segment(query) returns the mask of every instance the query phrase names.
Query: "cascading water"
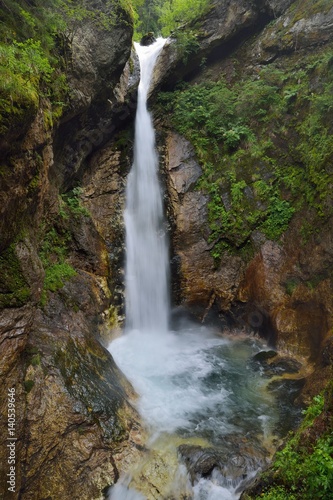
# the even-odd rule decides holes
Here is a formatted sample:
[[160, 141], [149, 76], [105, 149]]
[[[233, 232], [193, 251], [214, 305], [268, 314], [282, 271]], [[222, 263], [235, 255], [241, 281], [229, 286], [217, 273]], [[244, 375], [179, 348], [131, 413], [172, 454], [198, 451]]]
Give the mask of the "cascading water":
[[[265, 456], [262, 446], [270, 441], [279, 418], [277, 405], [272, 394], [267, 391], [265, 380], [249, 361], [253, 355], [263, 349], [263, 343], [251, 337], [241, 336], [233, 338], [216, 333], [200, 325], [184, 325], [179, 331], [168, 331], [169, 302], [168, 293], [168, 253], [164, 229], [163, 202], [158, 177], [158, 164], [152, 120], [147, 109], [147, 95], [155, 61], [165, 41], [160, 39], [150, 47], [135, 46], [140, 57], [141, 72], [135, 130], [135, 149], [133, 166], [128, 179], [125, 216], [127, 253], [126, 274], [126, 333], [112, 342], [109, 349], [117, 364], [133, 384], [139, 395], [138, 410], [151, 432], [150, 447], [174, 443], [176, 466], [169, 478], [170, 485], [159, 498], [186, 498], [196, 500], [235, 500], [239, 497], [244, 477], [250, 478]], [[198, 475], [192, 485], [183, 465], [177, 463], [177, 450], [180, 443], [198, 444], [198, 438], [213, 454], [220, 466], [215, 468], [209, 478]], [[108, 500], [142, 500], [156, 498], [145, 490], [140, 472], [138, 480], [134, 474], [123, 476], [108, 494]]]
[[152, 73], [156, 59], [164, 44], [165, 39], [160, 39], [152, 46], [145, 48], [136, 43], [136, 49], [140, 59], [141, 77], [138, 93], [138, 101], [135, 128], [134, 162], [127, 182], [125, 219], [127, 256], [126, 265], [126, 330], [135, 329], [146, 332], [167, 331], [169, 310], [168, 303], [168, 252], [163, 224], [163, 201], [158, 178], [158, 160], [155, 148], [155, 135], [151, 117], [147, 108], [147, 96]]

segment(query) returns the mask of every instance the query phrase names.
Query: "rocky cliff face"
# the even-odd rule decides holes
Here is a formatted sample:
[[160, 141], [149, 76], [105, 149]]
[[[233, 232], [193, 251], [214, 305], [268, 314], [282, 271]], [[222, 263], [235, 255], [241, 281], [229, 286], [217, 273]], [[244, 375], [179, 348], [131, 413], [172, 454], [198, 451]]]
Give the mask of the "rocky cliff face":
[[[262, 30], [269, 21], [285, 12], [294, 0], [279, 0], [275, 1], [263, 0], [256, 2], [245, 0], [237, 2], [226, 0], [221, 0], [213, 3], [207, 15], [186, 29], [191, 29], [192, 39], [184, 43], [182, 35], [178, 33], [168, 41], [155, 71], [154, 87], [172, 88], [179, 79], [187, 79], [200, 71], [200, 66], [203, 60], [213, 61], [227, 56], [253, 34]], [[173, 42], [178, 39], [178, 43]]]
[[224, 258], [217, 268], [210, 251], [213, 246], [208, 242], [209, 236], [209, 227], [207, 221], [207, 210], [208, 196], [194, 188], [202, 172], [191, 144], [181, 136], [171, 131], [166, 138], [166, 159], [168, 186], [174, 223], [173, 246], [175, 253], [172, 264], [179, 276], [178, 290], [180, 297], [180, 302], [185, 304], [203, 320], [209, 311], [213, 304], [218, 304], [219, 310], [228, 310], [239, 286], [244, 264], [239, 256], [232, 256]]
[[[329, 375], [330, 369], [323, 366], [322, 353], [331, 342], [332, 316], [332, 220], [328, 209], [326, 217], [316, 215], [311, 207], [305, 205], [296, 211], [286, 231], [274, 242], [256, 228], [240, 241], [236, 235], [226, 233], [212, 240], [211, 219], [212, 196], [199, 186], [202, 176], [211, 175], [209, 182], [213, 182], [214, 176], [202, 170], [203, 161], [189, 141], [173, 130], [172, 117], [167, 120], [160, 118], [163, 102], [156, 107], [157, 124], [165, 145], [163, 150], [170, 204], [170, 220], [174, 228], [172, 239], [174, 276], [178, 276], [174, 284], [176, 301], [197, 314], [201, 320], [219, 318], [221, 325], [230, 324], [260, 333], [279, 349], [301, 357], [316, 368], [304, 390], [305, 398], [318, 392]], [[189, 57], [192, 61], [184, 67], [178, 41], [172, 39], [162, 55], [155, 74], [155, 86], [169, 89], [179, 77], [186, 77], [191, 85], [199, 85], [206, 81], [217, 82], [223, 77], [231, 90], [243, 80], [250, 82], [260, 79], [260, 72], [271, 63], [276, 71], [292, 72], [294, 67], [310, 65], [309, 49], [320, 57], [323, 52], [330, 53], [332, 40], [331, 21], [332, 7], [324, 2], [314, 7], [300, 2], [262, 2], [255, 5], [251, 2], [216, 2], [204, 22], [194, 27], [197, 45]], [[254, 185], [257, 170], [262, 179], [269, 179], [273, 174], [272, 167], [265, 166], [265, 158], [250, 162], [238, 160], [239, 182], [245, 179], [239, 211], [249, 210], [249, 205], [265, 211]], [[283, 156], [287, 156], [289, 162], [296, 161], [303, 169], [301, 156], [291, 152], [292, 141], [296, 140], [290, 128], [289, 137], [283, 138], [271, 130], [269, 137], [275, 148], [270, 153], [275, 162], [284, 163]], [[232, 205], [232, 187], [220, 179], [223, 186], [220, 199], [224, 212], [228, 213]], [[214, 258], [214, 247], [222, 238], [234, 249]], [[313, 93], [318, 91], [318, 76], [312, 73], [309, 81]], [[305, 225], [318, 224], [318, 229], [305, 235]], [[328, 159], [325, 168], [328, 175], [326, 182], [333, 183]], [[304, 107], [293, 111], [304, 118], [308, 110]], [[242, 248], [248, 241], [251, 249], [245, 255]], [[290, 112], [286, 112], [285, 122], [290, 121]], [[205, 66], [197, 64], [205, 57]], [[290, 197], [285, 189], [283, 197]], [[317, 376], [317, 387], [312, 383]], [[223, 169], [219, 175], [223, 178]]]
[[[103, 490], [116, 481], [120, 473], [139, 453], [141, 435], [139, 418], [129, 401], [135, 398], [132, 388], [117, 368], [108, 352], [103, 346], [102, 336], [114, 319], [112, 295], [117, 281], [111, 271], [110, 257], [115, 233], [111, 237], [100, 229], [102, 222], [100, 207], [102, 185], [111, 197], [109, 201], [112, 206], [112, 188], [108, 189], [102, 177], [87, 189], [87, 204], [92, 215], [83, 207], [81, 183], [89, 155], [115, 135], [132, 115], [136, 104], [131, 104], [138, 80], [137, 63], [131, 52], [132, 27], [128, 14], [119, 8], [119, 22], [113, 27], [103, 28], [86, 19], [80, 23], [67, 53], [71, 60], [68, 78], [71, 89], [71, 99], [65, 115], [56, 127], [48, 119], [49, 101], [41, 97], [38, 111], [14, 144], [9, 144], [9, 136], [2, 141], [1, 194], [1, 251], [0, 262], [1, 278], [0, 293], [1, 383], [3, 388], [1, 400], [2, 423], [0, 460], [1, 466], [0, 498], [35, 498], [90, 499], [103, 498]], [[8, 421], [7, 392], [15, 389], [15, 495], [8, 490]], [[94, 7], [103, 11], [106, 3], [96, 1]], [[112, 161], [107, 159], [107, 168], [118, 170]], [[88, 198], [93, 190], [96, 195], [96, 199]]]

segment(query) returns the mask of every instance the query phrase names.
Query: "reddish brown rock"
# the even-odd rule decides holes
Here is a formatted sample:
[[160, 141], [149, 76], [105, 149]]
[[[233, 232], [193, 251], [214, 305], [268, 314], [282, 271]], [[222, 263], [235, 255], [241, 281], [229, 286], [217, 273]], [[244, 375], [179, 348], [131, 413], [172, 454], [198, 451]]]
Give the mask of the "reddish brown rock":
[[201, 172], [192, 147], [187, 140], [175, 133], [169, 133], [167, 140], [167, 149], [166, 168], [168, 172], [168, 185], [172, 208], [173, 220], [175, 227], [172, 244], [174, 252], [174, 258], [178, 261], [179, 275], [180, 300], [183, 305], [195, 309], [202, 320], [214, 303], [221, 310], [227, 310], [234, 299], [236, 291], [242, 275], [243, 265], [241, 259], [235, 256], [225, 256], [217, 268], [215, 262], [210, 252], [210, 246], [208, 242], [209, 232], [207, 221], [207, 207], [208, 197], [193, 188]]

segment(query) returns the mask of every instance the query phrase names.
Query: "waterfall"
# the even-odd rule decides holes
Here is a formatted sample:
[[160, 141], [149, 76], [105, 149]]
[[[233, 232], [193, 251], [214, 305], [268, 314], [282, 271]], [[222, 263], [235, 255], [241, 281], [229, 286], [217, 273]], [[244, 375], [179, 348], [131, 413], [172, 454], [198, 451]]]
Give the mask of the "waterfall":
[[168, 284], [168, 252], [164, 228], [163, 199], [158, 177], [158, 160], [155, 144], [155, 135], [151, 116], [147, 108], [147, 97], [154, 65], [159, 54], [166, 40], [160, 38], [152, 45], [145, 48], [136, 43], [136, 49], [140, 60], [141, 76], [138, 92], [138, 103], [136, 116], [135, 129], [134, 160], [127, 184], [125, 217], [127, 255], [126, 262], [126, 330], [137, 330], [147, 332], [167, 332], [169, 311]]
[[[260, 467], [265, 466], [271, 443], [276, 440], [280, 419], [279, 408], [272, 393], [267, 390], [267, 380], [252, 362], [252, 357], [267, 347], [259, 340], [240, 332], [234, 337], [193, 322], [183, 320], [175, 331], [168, 330], [169, 303], [168, 294], [168, 254], [163, 215], [163, 198], [158, 178], [158, 164], [152, 120], [147, 108], [147, 95], [154, 65], [165, 40], [160, 39], [150, 47], [136, 46], [140, 59], [141, 73], [135, 129], [134, 161], [127, 183], [125, 216], [127, 252], [126, 273], [126, 323], [125, 334], [114, 339], [108, 348], [117, 364], [133, 385], [140, 397], [135, 403], [143, 421], [149, 430], [148, 446], [154, 453], [148, 453], [111, 487], [107, 495], [108, 500], [150, 500], [157, 497], [151, 491], [160, 491], [159, 498], [190, 498], [194, 500], [238, 500], [242, 489]], [[193, 454], [194, 466], [210, 452], [217, 465], [209, 476], [203, 470], [190, 477], [183, 463], [187, 453], [192, 453], [196, 454], [199, 448], [199, 458]], [[184, 457], [179, 461], [180, 443], [186, 444]], [[288, 401], [281, 414], [286, 421]]]

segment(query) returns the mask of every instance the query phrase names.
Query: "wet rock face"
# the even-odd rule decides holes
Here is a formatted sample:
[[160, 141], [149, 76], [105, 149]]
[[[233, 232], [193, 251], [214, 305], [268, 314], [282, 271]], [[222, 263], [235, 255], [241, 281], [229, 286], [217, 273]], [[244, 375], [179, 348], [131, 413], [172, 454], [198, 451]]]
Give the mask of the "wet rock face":
[[[29, 127], [22, 139], [11, 153], [0, 147], [3, 164], [3, 173], [0, 177], [1, 206], [0, 211], [0, 252], [9, 246], [14, 237], [22, 228], [22, 219], [37, 217], [37, 227], [40, 222], [38, 218], [45, 195], [49, 188], [48, 172], [53, 160], [52, 135], [45, 122], [45, 116], [42, 106], [32, 119]], [[48, 110], [50, 104], [41, 100], [43, 106]]]
[[14, 437], [22, 437], [16, 443], [15, 449], [16, 469], [16, 487], [20, 485], [22, 480], [22, 471], [19, 465], [19, 461], [25, 451], [25, 442], [23, 438], [25, 426], [25, 393], [24, 388], [21, 382], [24, 376], [24, 367], [19, 361], [24, 355], [33, 322], [33, 311], [30, 306], [18, 309], [9, 309], [1, 312], [0, 319], [0, 328], [1, 350], [0, 368], [2, 389], [2, 396], [0, 402], [0, 411], [2, 426], [2, 431], [0, 437], [0, 467], [1, 471], [0, 486], [0, 493], [2, 498], [8, 498], [12, 494], [8, 492], [7, 475], [9, 473], [8, 466], [8, 450], [7, 446], [9, 434], [8, 419], [8, 398], [9, 390], [14, 391], [15, 416]]
[[178, 447], [179, 454], [189, 473], [193, 485], [201, 478], [214, 478], [214, 474], [219, 473], [228, 480], [232, 482], [236, 485], [240, 483], [239, 487], [241, 492], [242, 487], [242, 483], [246, 483], [247, 475], [257, 468], [267, 465], [268, 453], [259, 446], [248, 446], [246, 438], [239, 436], [230, 436], [225, 441], [223, 447], [215, 448], [205, 448], [201, 446], [191, 445], [182, 445]]
[[131, 150], [132, 138], [131, 134], [126, 131], [122, 133], [93, 156], [85, 173], [82, 181], [83, 193], [82, 203], [88, 210], [100, 236], [104, 243], [109, 264], [108, 285], [112, 298], [113, 305], [118, 307], [118, 314], [123, 315], [124, 295], [124, 274], [125, 232], [123, 216], [125, 205], [125, 196], [126, 178], [131, 166], [132, 159]]
[[[272, 325], [276, 333], [276, 344], [279, 349], [286, 350], [295, 355], [300, 355], [313, 361], [317, 360], [322, 348], [323, 343], [329, 331], [332, 317], [331, 283], [329, 277], [329, 273], [332, 251], [332, 241], [328, 232], [322, 235], [321, 240], [315, 239], [305, 247], [299, 247], [291, 230], [285, 241], [284, 247], [272, 242], [268, 242], [263, 245], [259, 254], [252, 260], [247, 269], [238, 293], [238, 298], [243, 301], [261, 305], [265, 314], [271, 318]], [[313, 289], [309, 276], [319, 276], [319, 284]]]
[[[317, 392], [323, 387], [325, 377], [319, 374], [319, 370], [325, 371], [331, 354], [325, 340], [331, 335], [333, 319], [332, 284], [332, 220], [325, 222], [318, 235], [312, 237], [305, 243], [300, 243], [300, 229], [307, 216], [306, 211], [294, 217], [289, 229], [278, 242], [268, 241], [262, 233], [254, 232], [251, 237], [255, 254], [251, 260], [225, 254], [218, 266], [210, 254], [207, 197], [195, 187], [200, 174], [200, 166], [189, 143], [169, 129], [166, 141], [166, 167], [170, 207], [170, 220], [174, 228], [172, 240], [172, 274], [178, 277], [173, 284], [175, 303], [187, 306], [203, 320], [210, 310], [229, 321], [231, 316], [242, 314], [243, 324], [267, 339], [270, 345], [293, 356], [300, 356], [319, 367], [305, 392], [315, 394], [314, 379], [318, 379]], [[263, 65], [281, 59], [281, 68], [293, 67], [309, 51], [332, 42], [332, 6], [328, 3], [319, 7], [300, 2], [271, 0], [259, 2], [217, 2], [199, 25], [205, 29], [197, 32], [198, 49], [184, 69], [180, 68], [180, 54], [175, 41], [166, 42], [155, 71], [155, 85], [170, 90], [175, 80], [183, 77], [193, 84], [218, 80], [223, 73], [230, 88], [237, 83], [241, 75], [256, 77]], [[202, 57], [206, 58], [207, 70], [199, 69]], [[239, 41], [249, 39], [238, 48]], [[233, 58], [240, 62], [234, 65]], [[223, 200], [226, 207], [229, 200]]]
[[201, 174], [201, 170], [190, 143], [176, 133], [169, 133], [167, 140], [167, 150], [166, 167], [168, 174], [168, 188], [172, 212], [172, 218], [175, 229], [173, 235], [172, 246], [174, 254], [171, 261], [177, 263], [178, 275], [178, 284], [175, 291], [179, 301], [196, 312], [202, 320], [214, 304], [218, 310], [228, 309], [234, 297], [237, 286], [241, 279], [243, 266], [240, 258], [230, 256], [223, 260], [217, 269], [214, 260], [210, 253], [210, 246], [207, 241], [209, 236], [209, 228], [207, 222], [207, 197], [195, 189], [195, 184]]
[[[119, 475], [117, 455], [123, 452], [126, 442], [130, 439], [134, 439], [135, 429], [139, 427], [136, 412], [128, 405], [127, 400], [133, 393], [130, 387], [116, 368], [110, 355], [89, 332], [83, 313], [73, 313], [71, 318], [62, 310], [62, 317], [37, 318], [30, 340], [37, 353], [31, 357], [28, 353], [25, 383], [30, 381], [29, 392], [25, 395], [26, 403], [26, 419], [25, 423], [27, 445], [22, 459], [22, 469], [26, 469], [25, 480], [22, 489], [22, 498], [31, 499], [36, 498], [36, 494], [47, 496], [56, 494], [65, 499], [80, 497], [85, 499], [100, 498], [102, 489], [116, 480]], [[69, 339], [63, 320], [63, 314], [67, 315], [67, 326], [72, 331]], [[73, 476], [73, 470], [81, 480], [77, 482]], [[63, 305], [53, 304], [54, 311]], [[52, 468], [52, 478], [48, 476]], [[59, 319], [59, 326], [55, 326]]]
[[[130, 24], [121, 22], [108, 30], [98, 29], [87, 20], [79, 28], [73, 40], [71, 73], [72, 101], [59, 129], [53, 131], [44, 119], [50, 103], [41, 98], [41, 106], [24, 136], [9, 157], [4, 154], [4, 172], [0, 177], [1, 215], [0, 268], [1, 272], [0, 301], [1, 384], [6, 388], [15, 388], [17, 441], [16, 452], [16, 490], [22, 499], [48, 498], [100, 500], [104, 488], [112, 484], [139, 454], [135, 444], [140, 443], [141, 429], [137, 414], [128, 401], [135, 397], [131, 387], [116, 367], [109, 353], [102, 347], [101, 334], [110, 328], [113, 317], [114, 285], [113, 264], [109, 258], [113, 246], [122, 246], [116, 240], [120, 234], [105, 233], [107, 215], [97, 224], [103, 204], [89, 203], [92, 216], [82, 209], [90, 195], [80, 201], [76, 197], [74, 213], [61, 195], [82, 183], [88, 155], [107, 140], [133, 116], [136, 101], [129, 105], [138, 81], [137, 61], [133, 53], [130, 63], [132, 28]], [[7, 467], [7, 398], [1, 398], [0, 409], [3, 426], [0, 451], [0, 498], [8, 498], [6, 481]], [[71, 277], [45, 288], [45, 275], [55, 279], [54, 270], [71, 269]], [[101, 201], [101, 184], [110, 195], [109, 207], [113, 206], [112, 188], [101, 179], [95, 186], [96, 200]], [[96, 0], [93, 5], [105, 7], [106, 3]], [[41, 260], [41, 248], [45, 256]]]
[[[137, 57], [131, 47], [133, 30], [127, 13], [122, 12], [112, 26], [103, 29], [88, 19], [81, 23], [73, 38], [71, 47], [72, 67], [69, 77], [72, 98], [69, 106], [55, 137], [55, 158], [51, 173], [52, 178], [65, 190], [81, 178], [86, 167], [85, 162], [86, 158], [105, 144], [119, 129], [124, 128], [133, 117], [136, 106], [136, 91], [139, 79], [139, 65]], [[109, 16], [108, 5], [104, 2], [98, 2], [101, 12]]]
[[[223, 314], [232, 309], [225, 318], [227, 325], [233, 323], [233, 316], [237, 316], [236, 326], [253, 330], [265, 338], [278, 349], [287, 351], [294, 355], [300, 355], [312, 362], [318, 358], [329, 329], [332, 308], [330, 288], [330, 280], [323, 280], [315, 291], [308, 288], [305, 284], [307, 277], [321, 273], [331, 265], [331, 239], [328, 234], [322, 238], [320, 244], [313, 242], [314, 247], [300, 250], [296, 245], [292, 232], [284, 246], [268, 240], [261, 244], [259, 253], [248, 263], [237, 256], [224, 254], [218, 266], [211, 255], [211, 246], [208, 242], [209, 232], [207, 217], [207, 209], [208, 197], [195, 188], [196, 182], [202, 173], [192, 147], [185, 139], [174, 132], [169, 132], [166, 142], [166, 167], [170, 209], [170, 218], [173, 225], [171, 266], [172, 270], [174, 301], [188, 309], [201, 320], [216, 320], [218, 316], [224, 325]], [[288, 286], [290, 282], [297, 284], [291, 295]], [[244, 308], [234, 305], [238, 303], [247, 304]]]
[[332, 30], [333, 22], [333, 9], [331, 6], [323, 7], [320, 12], [309, 14], [306, 8], [302, 9], [302, 3], [300, 2], [293, 11], [288, 11], [282, 15], [275, 25], [269, 26], [263, 31], [262, 35], [255, 45], [253, 50], [253, 54], [262, 63], [267, 63], [279, 56], [279, 55], [303, 49], [307, 50], [315, 48], [333, 40]]
[[277, 15], [280, 15], [288, 9], [292, 4], [296, 0], [266, 0], [265, 5], [267, 5], [268, 9], [272, 9], [271, 10], [276, 18]]
[[[1, 362], [2, 383], [8, 388], [15, 388], [16, 432], [18, 439], [16, 449], [16, 488], [22, 499], [34, 499], [38, 497], [60, 497], [66, 500], [79, 497], [88, 500], [102, 498], [101, 493], [103, 489], [117, 480], [121, 471], [125, 470], [129, 463], [138, 459], [142, 434], [138, 416], [128, 401], [135, 398], [133, 390], [115, 365], [110, 355], [98, 340], [97, 312], [104, 309], [108, 301], [98, 279], [82, 271], [56, 294], [52, 294], [42, 313], [30, 305], [23, 308], [2, 311], [0, 325], [1, 344], [3, 351]], [[1, 436], [1, 475], [0, 490], [2, 498], [6, 498], [7, 427]], [[7, 399], [2, 397], [0, 409], [3, 422], [7, 422]]]
[[97, 22], [86, 17], [83, 21], [79, 23], [73, 33], [70, 47], [72, 63], [69, 78], [74, 94], [71, 99], [70, 116], [80, 110], [90, 108], [92, 103], [100, 101], [104, 102], [113, 95], [113, 90], [129, 57], [131, 49], [132, 27], [129, 19], [129, 15], [115, 4], [111, 5], [101, 0], [94, 0], [93, 7], [97, 12], [97, 16], [102, 15], [109, 18], [109, 22]]

